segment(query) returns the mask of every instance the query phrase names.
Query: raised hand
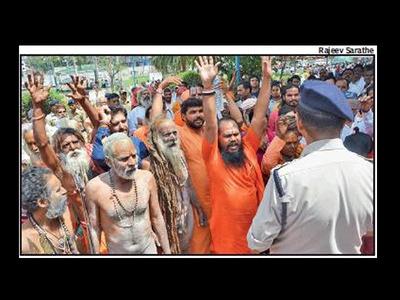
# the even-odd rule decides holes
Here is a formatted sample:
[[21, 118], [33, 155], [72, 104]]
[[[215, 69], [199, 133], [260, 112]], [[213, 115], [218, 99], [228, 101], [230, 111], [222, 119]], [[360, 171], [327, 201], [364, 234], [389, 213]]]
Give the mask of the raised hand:
[[214, 66], [214, 62], [212, 56], [207, 57], [205, 56], [199, 56], [197, 62], [195, 59], [195, 63], [200, 73], [200, 76], [205, 90], [212, 88], [214, 78], [215, 78], [218, 72], [218, 66], [221, 62], [217, 62]]
[[272, 60], [270, 56], [261, 56], [262, 73], [264, 78], [272, 78]]
[[286, 116], [282, 116], [278, 119], [277, 123], [277, 127], [276, 134], [279, 138], [283, 139], [285, 134], [286, 134], [287, 130], [288, 130], [289, 122], [288, 118]]
[[368, 112], [371, 108], [373, 104], [373, 96], [364, 95], [359, 101], [360, 101], [360, 109], [364, 112]]
[[108, 106], [109, 105], [103, 105], [98, 109], [99, 117], [100, 121], [102, 124], [109, 125], [109, 123], [111, 119], [111, 111]]
[[29, 92], [32, 98], [32, 102], [35, 104], [42, 104], [48, 97], [51, 86], [44, 87], [43, 82], [44, 84], [44, 78], [42, 74], [38, 73], [33, 73], [29, 74], [28, 75], [28, 82], [25, 82], [25, 86], [26, 88]]
[[235, 69], [232, 73], [231, 82], [230, 80], [230, 85], [234, 84], [234, 83], [236, 79], [236, 71]]
[[166, 78], [159, 84], [158, 88], [163, 89], [164, 89], [170, 85], [171, 84], [181, 85], [182, 83], [182, 79], [177, 76], [170, 76]]
[[71, 83], [67, 83], [68, 87], [72, 90], [72, 94], [68, 94], [67, 97], [70, 97], [75, 100], [79, 102], [83, 101], [85, 98], [87, 93], [86, 92], [86, 85], [87, 81], [82, 77], [76, 76], [71, 75], [72, 82]]

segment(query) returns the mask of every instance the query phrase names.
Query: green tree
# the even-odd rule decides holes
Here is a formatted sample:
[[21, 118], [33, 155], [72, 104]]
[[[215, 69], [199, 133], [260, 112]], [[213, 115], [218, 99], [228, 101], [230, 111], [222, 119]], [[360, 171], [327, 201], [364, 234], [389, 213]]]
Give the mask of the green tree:
[[102, 56], [97, 58], [97, 62], [100, 68], [104, 69], [107, 73], [110, 78], [110, 82], [111, 88], [114, 92], [114, 83], [116, 76], [122, 69], [125, 65], [125, 62], [118, 56]]
[[[50, 89], [48, 99], [45, 101], [44, 106], [45, 112], [46, 114], [50, 113], [50, 108], [49, 103], [53, 100], [59, 100], [62, 105], [66, 106], [67, 104], [67, 99], [65, 95], [64, 94], [53, 89]], [[31, 98], [30, 94], [27, 90], [23, 90], [21, 94], [22, 108], [21, 106], [23, 114], [26, 114], [32, 107]]]
[[194, 67], [194, 61], [196, 58], [196, 56], [153, 56], [151, 60], [154, 67], [164, 75], [175, 74], [189, 70]]
[[178, 74], [178, 75], [182, 80], [183, 81], [187, 82], [189, 86], [195, 86], [200, 83], [201, 83], [201, 79], [200, 76], [197, 71], [186, 71], [184, 72]]

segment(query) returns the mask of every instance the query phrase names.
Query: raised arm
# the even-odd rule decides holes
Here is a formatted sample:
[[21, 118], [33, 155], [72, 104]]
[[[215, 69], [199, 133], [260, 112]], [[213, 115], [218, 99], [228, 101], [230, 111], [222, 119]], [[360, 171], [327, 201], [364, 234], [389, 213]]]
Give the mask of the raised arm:
[[158, 116], [162, 114], [163, 110], [163, 101], [162, 97], [164, 89], [169, 86], [169, 84], [173, 83], [178, 85], [182, 83], [181, 79], [179, 77], [175, 76], [172, 76], [165, 78], [159, 85], [153, 98], [152, 109], [151, 108], [150, 120], [152, 121]]
[[99, 122], [99, 116], [97, 111], [95, 107], [90, 103], [88, 95], [85, 88], [87, 81], [82, 78], [83, 77], [75, 76], [71, 75], [72, 82], [67, 84], [71, 90], [72, 94], [66, 95], [79, 103], [82, 107], [88, 116], [93, 125], [95, 131], [99, 127], [100, 123]]
[[217, 122], [216, 105], [215, 91], [213, 89], [213, 81], [218, 72], [218, 68], [219, 62], [214, 65], [213, 57], [209, 56], [210, 57], [202, 56], [204, 57], [199, 56], [197, 61], [195, 63], [199, 71], [203, 86], [204, 86], [203, 93], [203, 108], [205, 119], [205, 138], [210, 144], [214, 142], [217, 136], [218, 128]]
[[256, 104], [254, 108], [254, 112], [252, 120], [250, 125], [254, 132], [261, 138], [264, 132], [264, 120], [268, 110], [270, 96], [271, 82], [272, 73], [271, 62], [271, 58], [268, 56], [262, 56], [261, 58], [263, 78], [262, 79], [262, 84]]
[[33, 129], [35, 141], [40, 151], [41, 157], [43, 161], [61, 181], [64, 188], [69, 192], [73, 192], [75, 189], [75, 185], [72, 177], [63, 167], [52, 146], [51, 146], [45, 130], [45, 115], [43, 107], [44, 101], [48, 98], [50, 86], [46, 87], [43, 86], [44, 79], [42, 74], [37, 73], [28, 75], [28, 82], [25, 82], [25, 86], [30, 93], [32, 99], [33, 113]]

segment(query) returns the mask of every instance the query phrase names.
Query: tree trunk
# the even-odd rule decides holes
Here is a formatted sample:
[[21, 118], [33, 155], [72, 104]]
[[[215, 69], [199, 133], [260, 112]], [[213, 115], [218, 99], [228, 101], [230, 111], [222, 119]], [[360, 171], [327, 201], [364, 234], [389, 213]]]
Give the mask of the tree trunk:
[[55, 69], [54, 64], [52, 60], [50, 60], [50, 62], [52, 70], [53, 79], [56, 86], [56, 89], [59, 89], [59, 85], [55, 71]]
[[285, 59], [282, 67], [280, 75], [279, 80], [281, 80], [283, 75], [283, 72], [286, 66], [287, 60]]
[[99, 78], [98, 73], [98, 63], [97, 56], [94, 56], [95, 69], [94, 70], [95, 82], [98, 82], [98, 76]]
[[77, 65], [76, 64], [76, 60], [74, 56], [72, 57], [74, 68], [75, 76], [79, 75], [78, 74]]
[[181, 72], [187, 71], [186, 70], [186, 62], [185, 58], [181, 58]]

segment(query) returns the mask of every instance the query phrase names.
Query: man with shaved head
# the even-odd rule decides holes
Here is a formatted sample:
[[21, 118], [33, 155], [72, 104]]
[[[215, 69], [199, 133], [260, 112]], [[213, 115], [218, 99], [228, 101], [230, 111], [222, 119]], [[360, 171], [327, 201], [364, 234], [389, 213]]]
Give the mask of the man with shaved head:
[[89, 216], [92, 226], [92, 238], [94, 245], [95, 253], [99, 253], [99, 248], [101, 232], [104, 231], [108, 253], [113, 254], [157, 254], [157, 245], [162, 248], [163, 253], [170, 254], [170, 249], [164, 221], [158, 201], [156, 181], [149, 171], [138, 169], [138, 160], [136, 148], [129, 137], [124, 133], [114, 133], [105, 139], [103, 144], [105, 157], [110, 170], [92, 179], [86, 186], [86, 195], [88, 203]]

